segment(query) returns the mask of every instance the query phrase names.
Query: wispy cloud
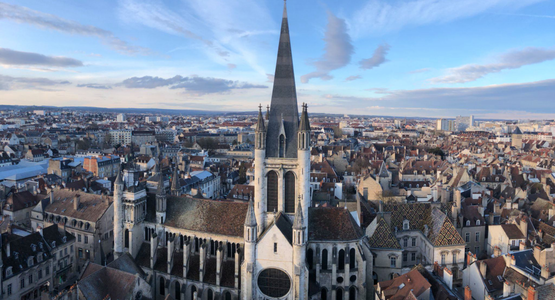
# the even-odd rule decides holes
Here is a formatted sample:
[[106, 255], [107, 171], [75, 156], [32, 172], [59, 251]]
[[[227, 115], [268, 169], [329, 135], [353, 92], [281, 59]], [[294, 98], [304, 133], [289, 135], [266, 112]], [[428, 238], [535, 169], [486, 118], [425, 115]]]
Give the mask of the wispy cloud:
[[64, 19], [54, 15], [37, 11], [21, 6], [4, 3], [0, 2], [0, 19], [10, 20], [15, 22], [28, 24], [46, 29], [54, 30], [66, 33], [87, 36], [91, 36], [99, 38], [102, 42], [118, 52], [125, 54], [151, 54], [150, 49], [138, 46], [131, 45], [117, 37], [112, 32], [90, 25], [84, 25], [74, 21]]
[[231, 71], [237, 68], [237, 65], [236, 64], [228, 63], [227, 66], [228, 70]]
[[160, 2], [154, 3], [156, 2], [135, 1], [125, 0], [120, 2], [120, 17], [127, 21], [139, 23], [163, 31], [199, 41], [209, 48], [215, 51], [219, 56], [224, 57], [229, 56], [229, 52], [214, 44], [214, 42], [205, 38], [189, 29], [194, 26], [179, 14], [169, 9]]
[[273, 83], [274, 81], [274, 75], [272, 74], [266, 74], [267, 80], [266, 82]]
[[5, 90], [28, 89], [42, 89], [46, 87], [71, 84], [69, 81], [53, 80], [46, 78], [17, 77], [8, 76], [4, 75], [0, 75], [0, 90]]
[[379, 34], [392, 31], [396, 31], [405, 27], [422, 25], [434, 23], [444, 23], [460, 19], [472, 17], [487, 12], [495, 10], [505, 9], [516, 10], [545, 0], [459, 0], [455, 1], [447, 0], [423, 0], [405, 1], [369, 0], [362, 8], [357, 10], [352, 19], [349, 20], [352, 30], [353, 36], [358, 37], [364, 36], [370, 34]]
[[381, 45], [376, 48], [371, 58], [361, 60], [359, 63], [360, 67], [365, 70], [374, 68], [388, 61], [386, 57], [387, 54], [390, 49], [390, 45], [386, 44]]
[[57, 56], [47, 56], [42, 54], [27, 52], [23, 52], [5, 48], [0, 48], [0, 65], [15, 66], [34, 66], [57, 67], [63, 68], [68, 67], [79, 67], [83, 66], [83, 62], [79, 60], [67, 57]]
[[127, 79], [119, 84], [127, 88], [138, 88], [151, 89], [161, 87], [168, 87], [171, 89], [184, 89], [187, 94], [194, 95], [217, 94], [226, 93], [233, 90], [248, 89], [264, 89], [268, 86], [217, 78], [193, 76], [185, 77], [178, 75], [174, 77], [165, 79], [164, 78], [148, 76], [140, 77], [134, 77]]
[[348, 77], [344, 80], [347, 81], [352, 81], [360, 79], [362, 79], [362, 76], [360, 75], [353, 75]]
[[515, 69], [528, 65], [535, 64], [555, 59], [555, 48], [549, 49], [533, 47], [529, 47], [519, 50], [514, 50], [501, 55], [496, 63], [480, 64], [469, 64], [447, 70], [447, 74], [443, 76], [430, 79], [431, 82], [436, 83], [462, 83], [474, 81], [487, 75], [487, 74], [500, 72], [504, 70]]
[[415, 70], [409, 72], [410, 74], [414, 74], [427, 72], [431, 70], [430, 68], [424, 68]]
[[328, 24], [324, 36], [325, 46], [323, 56], [318, 60], [312, 63], [316, 68], [317, 70], [301, 77], [301, 82], [308, 83], [310, 79], [317, 78], [324, 80], [329, 80], [333, 78], [329, 73], [334, 70], [341, 68], [349, 64], [354, 48], [352, 44], [351, 39], [347, 31], [345, 20], [338, 18], [332, 13], [328, 11]]
[[95, 89], [112, 89], [112, 87], [108, 85], [103, 85], [91, 83], [92, 84], [78, 84], [77, 87], [83, 87]]

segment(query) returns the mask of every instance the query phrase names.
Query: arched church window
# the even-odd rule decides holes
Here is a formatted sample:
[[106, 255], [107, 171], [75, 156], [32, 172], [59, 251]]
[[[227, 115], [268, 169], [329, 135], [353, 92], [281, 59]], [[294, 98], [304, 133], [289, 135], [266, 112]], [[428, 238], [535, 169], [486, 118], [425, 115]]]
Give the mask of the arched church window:
[[125, 235], [124, 239], [125, 237], [124, 246], [125, 248], [129, 248], [129, 230], [127, 229], [126, 228], [124, 233]]
[[328, 268], [328, 253], [327, 249], [323, 249], [322, 254], [322, 270], [327, 270]]
[[356, 266], [355, 267], [356, 261], [356, 256], [355, 249], [353, 248], [351, 248], [349, 252], [349, 261], [350, 259], [349, 265], [350, 269], [354, 269]]
[[339, 252], [338, 259], [338, 269], [340, 270], [344, 270], [345, 264], [345, 252], [342, 248]]
[[278, 205], [278, 176], [276, 172], [274, 171], [270, 171], [267, 176], [267, 212], [272, 212], [277, 211]]
[[285, 157], [285, 137], [282, 133], [279, 137], [279, 157]]
[[295, 176], [293, 172], [287, 172], [285, 175], [285, 212], [288, 213], [294, 213], [295, 211]]

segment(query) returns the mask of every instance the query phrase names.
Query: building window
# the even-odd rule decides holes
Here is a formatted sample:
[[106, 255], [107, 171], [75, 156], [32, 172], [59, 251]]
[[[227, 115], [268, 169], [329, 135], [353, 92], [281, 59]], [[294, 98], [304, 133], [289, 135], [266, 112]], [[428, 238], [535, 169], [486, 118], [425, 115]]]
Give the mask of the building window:
[[88, 236], [85, 235], [84, 238], [84, 243], [87, 244], [88, 244]]
[[274, 253], [277, 253], [277, 243], [274, 243]]
[[453, 253], [453, 264], [457, 263], [457, 253]]
[[409, 253], [405, 252], [403, 254], [403, 261], [406, 262], [408, 261], [408, 254]]
[[83, 250], [84, 249], [80, 248], [78, 250], [78, 256], [79, 258], [83, 258]]
[[476, 223], [477, 226], [481, 225], [480, 224], [480, 220], [477, 220]]
[[476, 246], [475, 249], [475, 254], [477, 254], [478, 255], [480, 251], [480, 247], [478, 246]]
[[415, 247], [416, 245], [416, 239], [414, 236], [412, 239], [412, 246]]
[[42, 269], [39, 269], [38, 272], [38, 278], [39, 280], [42, 279]]
[[475, 241], [478, 242], [479, 242], [480, 236], [480, 232], [476, 232]]
[[416, 261], [416, 252], [412, 252], [411, 255], [411, 261]]
[[278, 176], [276, 172], [274, 171], [270, 171], [267, 176], [267, 212], [273, 213], [271, 212], [277, 211], [278, 205]]
[[79, 233], [77, 236], [77, 241], [80, 242], [81, 242], [81, 236]]
[[465, 233], [465, 242], [469, 243], [470, 241], [470, 233], [466, 232], [468, 233]]
[[295, 193], [296, 195], [295, 187], [296, 183], [295, 180], [295, 176], [293, 172], [287, 172], [285, 175], [284, 181], [285, 185], [285, 212], [288, 213], [294, 213], [295, 211]]
[[445, 264], [446, 256], [445, 254], [441, 254], [441, 265], [445, 265], [446, 263]]
[[466, 222], [466, 226], [470, 226], [470, 222], [468, 219]]
[[12, 284], [8, 284], [7, 288], [7, 292], [8, 296], [12, 294]]
[[403, 243], [404, 247], [408, 247], [408, 238], [404, 238]]
[[21, 278], [20, 281], [20, 289], [23, 289], [25, 286], [25, 278]]
[[49, 275], [50, 273], [49, 266], [46, 266], [45, 271], [45, 275]]
[[71, 245], [70, 248], [70, 252], [73, 252], [74, 250], [73, 245]]
[[390, 260], [390, 265], [392, 268], [396, 268], [396, 259], [395, 257], [391, 257]]

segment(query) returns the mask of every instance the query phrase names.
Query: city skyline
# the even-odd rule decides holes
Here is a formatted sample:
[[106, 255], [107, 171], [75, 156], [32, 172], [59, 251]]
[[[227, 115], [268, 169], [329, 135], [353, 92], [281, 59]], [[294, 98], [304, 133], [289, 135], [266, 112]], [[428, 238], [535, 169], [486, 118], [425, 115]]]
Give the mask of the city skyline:
[[[289, 1], [288, 6], [299, 103], [307, 102], [311, 112], [395, 116], [450, 117], [473, 114], [476, 118], [509, 119], [539, 119], [555, 117], [552, 101], [555, 94], [555, 79], [551, 76], [555, 65], [555, 33], [551, 30], [555, 17], [545, 13], [555, 9], [554, 2], [537, 0], [515, 1], [459, 1], [455, 4], [445, 1], [361, 1], [343, 3]], [[220, 111], [253, 111], [259, 103], [268, 104], [270, 100], [282, 1], [182, 1], [178, 3], [136, 1], [98, 2], [67, 5], [66, 1], [46, 4], [36, 1], [0, 2], [0, 85], [0, 104], [185, 109]]]

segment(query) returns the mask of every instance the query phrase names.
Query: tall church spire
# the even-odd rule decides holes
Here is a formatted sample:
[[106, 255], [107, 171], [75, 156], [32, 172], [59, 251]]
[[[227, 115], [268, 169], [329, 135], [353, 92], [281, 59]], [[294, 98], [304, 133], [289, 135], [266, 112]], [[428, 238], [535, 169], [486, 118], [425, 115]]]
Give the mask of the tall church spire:
[[[274, 77], [274, 83], [271, 103], [270, 118], [268, 123], [266, 149], [266, 157], [274, 157], [297, 158], [297, 132], [299, 119], [298, 114], [296, 91], [291, 48], [286, 4], [284, 1], [284, 6], [276, 67]], [[280, 130], [282, 118], [286, 136], [280, 137]], [[283, 156], [279, 155], [283, 152]]]

